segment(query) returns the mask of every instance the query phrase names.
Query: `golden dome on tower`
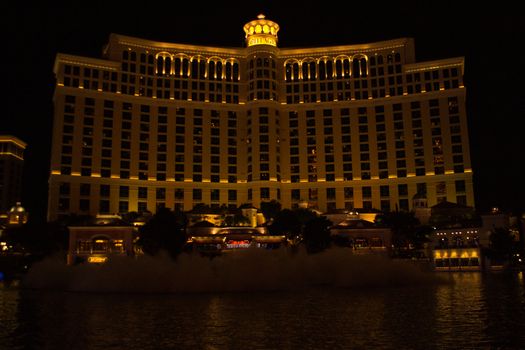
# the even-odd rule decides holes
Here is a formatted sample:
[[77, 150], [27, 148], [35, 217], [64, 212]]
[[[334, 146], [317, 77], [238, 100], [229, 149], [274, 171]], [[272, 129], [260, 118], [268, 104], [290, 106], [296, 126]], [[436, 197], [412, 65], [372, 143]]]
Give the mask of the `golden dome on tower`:
[[251, 21], [245, 24], [244, 27], [246, 42], [247, 46], [264, 45], [277, 46], [277, 33], [280, 29], [278, 24], [265, 18], [265, 15], [259, 14], [256, 20]]

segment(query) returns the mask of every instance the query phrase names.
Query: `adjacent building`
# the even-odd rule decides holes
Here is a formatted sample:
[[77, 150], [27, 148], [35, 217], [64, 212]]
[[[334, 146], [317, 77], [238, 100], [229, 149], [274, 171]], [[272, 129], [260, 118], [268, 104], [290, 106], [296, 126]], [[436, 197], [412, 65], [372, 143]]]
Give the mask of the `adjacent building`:
[[161, 42], [111, 34], [100, 59], [58, 53], [54, 68], [56, 79], [53, 139], [49, 185], [49, 220], [68, 213], [89, 214], [155, 210], [160, 206], [190, 210], [199, 202], [216, 208], [224, 204], [232, 208], [248, 202], [258, 208], [263, 201], [278, 200], [285, 209], [305, 204], [322, 212], [340, 209], [411, 210], [414, 195], [424, 194], [430, 207], [444, 200], [474, 207], [463, 76], [465, 60], [461, 57], [416, 63], [414, 40], [406, 38], [363, 44], [305, 48], [279, 48], [278, 43], [279, 24], [260, 16], [244, 26], [246, 46], [241, 48], [202, 46]]
[[5, 214], [13, 207], [18, 205], [21, 200], [22, 192], [22, 182], [24, 162], [24, 151], [26, 147], [26, 143], [16, 137], [9, 135], [0, 135], [0, 214]]

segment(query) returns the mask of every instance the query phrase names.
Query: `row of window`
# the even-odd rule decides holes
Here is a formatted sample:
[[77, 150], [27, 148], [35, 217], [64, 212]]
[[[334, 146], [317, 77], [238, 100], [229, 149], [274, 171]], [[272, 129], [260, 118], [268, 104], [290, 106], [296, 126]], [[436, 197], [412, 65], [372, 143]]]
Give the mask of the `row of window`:
[[[328, 209], [335, 209], [337, 194], [336, 188], [327, 188], [323, 189], [311, 188], [302, 190], [296, 189], [291, 189], [292, 206], [297, 206], [299, 202], [305, 201], [316, 203], [320, 196], [320, 192], [324, 191]], [[136, 193], [138, 211], [148, 210], [147, 203], [149, 193], [154, 193], [156, 206], [164, 206], [167, 198], [167, 189], [163, 188], [148, 189], [147, 187], [132, 188]], [[90, 211], [92, 184], [79, 184], [79, 211]], [[59, 211], [64, 212], [70, 210], [71, 190], [69, 183], [61, 183], [59, 187]], [[393, 186], [383, 185], [379, 187], [379, 203], [382, 211], [390, 211], [391, 198]], [[100, 212], [109, 212], [109, 199], [111, 192], [110, 185], [98, 185], [99, 195]], [[119, 212], [127, 212], [131, 190], [129, 186], [118, 186]], [[408, 209], [408, 184], [400, 184], [396, 186], [401, 209]], [[372, 209], [373, 188], [369, 186], [360, 187], [363, 206], [366, 209]], [[456, 180], [455, 185], [456, 198], [459, 203], [466, 204], [466, 185], [464, 180]], [[345, 206], [354, 204], [354, 187], [343, 187], [342, 192]], [[435, 186], [438, 202], [445, 201], [447, 196], [445, 182], [439, 182]], [[185, 190], [176, 188], [173, 192], [173, 199], [179, 208], [183, 209], [182, 205], [185, 197]], [[221, 189], [210, 189], [209, 194], [211, 204], [219, 205], [221, 201]], [[188, 193], [195, 204], [204, 199], [202, 189], [193, 189]], [[238, 200], [237, 190], [223, 190], [230, 205]], [[269, 187], [260, 187], [260, 200], [269, 200], [271, 191]], [[427, 186], [426, 182], [417, 185], [418, 193], [425, 194]], [[248, 201], [253, 199], [253, 189], [248, 189]], [[282, 196], [278, 188], [276, 199], [280, 200]]]

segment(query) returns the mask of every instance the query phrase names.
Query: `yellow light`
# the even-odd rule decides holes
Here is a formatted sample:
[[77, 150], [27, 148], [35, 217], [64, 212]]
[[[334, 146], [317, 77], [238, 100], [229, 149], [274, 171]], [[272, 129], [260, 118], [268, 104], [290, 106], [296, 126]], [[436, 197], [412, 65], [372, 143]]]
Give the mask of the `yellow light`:
[[0, 152], [0, 155], [8, 155], [12, 156], [21, 160], [23, 160], [23, 158], [13, 153], [9, 152]]
[[60, 170], [52, 170], [51, 173], [53, 175], [60, 175], [61, 174]]
[[19, 147], [23, 149], [25, 149], [27, 145], [19, 140], [13, 137], [9, 136], [0, 136], [0, 142], [8, 142], [13, 143]]
[[90, 256], [92, 257], [88, 257], [88, 263], [105, 263], [107, 261], [107, 257], [97, 256]]
[[278, 46], [274, 37], [262, 34], [263, 35], [255, 35], [249, 38], [248, 43], [248, 47], [256, 45], [263, 45]]

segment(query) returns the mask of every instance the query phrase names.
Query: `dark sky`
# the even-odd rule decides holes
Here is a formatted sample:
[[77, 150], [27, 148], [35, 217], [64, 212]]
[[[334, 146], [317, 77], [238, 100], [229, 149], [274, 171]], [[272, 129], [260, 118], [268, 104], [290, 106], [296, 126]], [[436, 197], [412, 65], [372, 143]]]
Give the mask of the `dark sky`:
[[250, 1], [194, 2], [195, 6], [181, 5], [180, 1], [135, 2], [107, 1], [71, 1], [66, 4], [49, 5], [47, 1], [32, 5], [19, 1], [10, 1], [6, 11], [2, 10], [5, 39], [3, 76], [7, 76], [7, 93], [3, 93], [3, 109], [0, 115], [0, 134], [12, 134], [27, 142], [24, 203], [31, 214], [44, 217], [46, 208], [52, 119], [53, 63], [57, 52], [99, 58], [111, 32], [153, 40], [219, 46], [242, 47], [243, 41], [242, 26], [262, 12], [280, 25], [279, 47], [300, 47], [363, 43], [406, 37], [415, 37], [417, 61], [465, 56], [465, 84], [467, 88], [469, 126], [477, 208], [484, 211], [494, 205], [506, 210], [525, 210], [524, 177], [522, 171], [525, 155], [523, 124], [525, 116], [525, 94], [522, 86], [525, 81], [525, 62], [523, 46], [525, 31], [525, 17], [514, 2], [499, 1], [471, 8], [462, 1], [429, 1], [389, 2], [387, 6], [381, 2], [361, 1], [326, 2], [320, 1]]

